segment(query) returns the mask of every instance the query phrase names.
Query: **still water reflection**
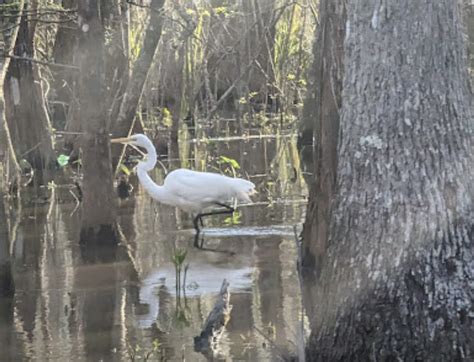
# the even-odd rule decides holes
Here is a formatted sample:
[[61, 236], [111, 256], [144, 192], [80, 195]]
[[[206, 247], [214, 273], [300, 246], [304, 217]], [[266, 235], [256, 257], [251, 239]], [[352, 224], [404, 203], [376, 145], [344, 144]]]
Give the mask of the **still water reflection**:
[[[172, 162], [162, 161], [169, 170], [183, 165], [201, 170], [226, 169], [219, 155], [236, 159], [242, 168], [235, 170], [256, 183], [259, 193], [255, 204], [241, 207], [238, 216], [231, 218], [217, 216], [206, 220], [204, 251], [193, 247], [193, 231], [190, 217], [171, 208], [154, 202], [136, 185], [131, 198], [120, 202], [119, 223], [123, 241], [117, 248], [105, 247], [101, 250], [81, 249], [78, 243], [78, 212], [74, 212], [74, 202], [65, 202], [58, 189], [53, 202], [41, 204], [28, 203], [0, 229], [7, 230], [15, 291], [13, 296], [0, 297], [0, 361], [38, 360], [82, 360], [92, 361], [125, 360], [144, 355], [159, 341], [164, 360], [202, 361], [207, 357], [194, 351], [193, 338], [199, 335], [207, 316], [212, 309], [223, 280], [229, 281], [231, 310], [230, 320], [220, 341], [218, 358], [226, 360], [268, 361], [296, 353], [297, 338], [301, 315], [299, 286], [296, 271], [296, 249], [293, 226], [302, 223], [305, 188], [299, 171], [295, 141], [290, 137], [244, 140], [208, 140], [204, 142], [189, 142]], [[171, 259], [178, 249], [187, 250], [185, 262], [188, 266], [184, 286], [177, 295], [175, 269]], [[159, 182], [165, 172], [158, 168], [153, 177]], [[159, 354], [151, 354], [149, 360], [159, 360]]]

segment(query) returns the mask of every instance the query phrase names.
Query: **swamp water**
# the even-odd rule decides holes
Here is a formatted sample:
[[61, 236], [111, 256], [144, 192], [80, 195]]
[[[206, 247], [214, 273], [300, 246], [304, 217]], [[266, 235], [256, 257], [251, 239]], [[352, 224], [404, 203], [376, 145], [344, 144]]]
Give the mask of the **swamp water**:
[[[58, 188], [52, 202], [29, 203], [9, 217], [0, 228], [8, 231], [7, 247], [15, 289], [13, 297], [0, 297], [0, 361], [18, 361], [27, 360], [118, 361], [141, 360], [149, 353], [148, 360], [203, 361], [209, 358], [194, 350], [194, 337], [199, 335], [206, 319], [213, 307], [224, 278], [229, 284], [231, 311], [229, 321], [219, 342], [215, 360], [244, 361], [275, 361], [296, 354], [301, 335], [302, 313], [299, 282], [296, 268], [297, 252], [295, 237], [295, 225], [300, 231], [305, 209], [306, 186], [300, 172], [296, 142], [294, 137], [276, 137], [241, 139], [226, 138], [187, 143], [180, 156], [170, 161], [162, 160], [166, 168], [188, 167], [210, 171], [230, 169], [255, 182], [258, 191], [254, 204], [240, 207], [234, 217], [218, 216], [205, 218], [204, 251], [193, 247], [194, 233], [190, 216], [153, 201], [136, 183], [131, 197], [119, 203], [119, 230], [123, 240], [119, 247], [93, 251], [81, 249], [78, 242], [79, 212], [72, 197], [69, 202], [57, 195], [70, 193]], [[181, 250], [187, 251], [183, 266], [187, 266], [186, 277], [177, 290], [175, 267], [171, 259]], [[160, 184], [165, 171], [158, 166], [152, 177]], [[159, 351], [151, 351], [159, 344]]]

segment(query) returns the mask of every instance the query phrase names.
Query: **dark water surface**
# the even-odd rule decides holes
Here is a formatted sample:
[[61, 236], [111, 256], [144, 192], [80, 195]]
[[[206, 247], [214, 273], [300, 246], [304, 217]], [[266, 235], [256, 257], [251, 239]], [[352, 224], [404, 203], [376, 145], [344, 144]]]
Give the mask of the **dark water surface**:
[[[58, 194], [69, 194], [68, 190], [57, 190], [52, 202], [30, 203], [11, 216], [1, 228], [8, 231], [9, 239], [8, 246], [15, 289], [13, 297], [0, 297], [0, 361], [38, 360], [83, 361], [135, 360], [149, 352], [158, 341], [165, 360], [206, 361], [205, 355], [194, 351], [194, 337], [198, 335], [215, 301], [224, 278], [229, 282], [232, 308], [229, 321], [218, 346], [217, 358], [224, 360], [265, 361], [281, 360], [281, 356], [296, 355], [301, 323], [301, 301], [296, 266], [297, 253], [293, 225], [300, 225], [304, 214], [306, 189], [299, 170], [295, 140], [290, 137], [259, 139], [221, 139], [186, 143], [171, 162], [162, 161], [170, 170], [181, 166], [210, 171], [227, 167], [220, 155], [237, 160], [241, 168], [235, 171], [256, 183], [259, 192], [253, 205], [242, 206], [235, 217], [218, 216], [207, 219], [204, 234], [206, 251], [193, 248], [194, 233], [190, 216], [153, 201], [136, 185], [129, 199], [119, 202], [119, 223], [123, 241], [118, 248], [104, 248], [100, 250], [82, 250], [78, 243], [79, 214], [72, 199], [66, 203]], [[188, 250], [184, 264], [188, 266], [184, 288], [177, 297], [175, 267], [171, 261], [176, 249]], [[164, 172], [158, 167], [152, 178], [161, 183]], [[159, 354], [153, 353], [148, 360], [159, 360]]]

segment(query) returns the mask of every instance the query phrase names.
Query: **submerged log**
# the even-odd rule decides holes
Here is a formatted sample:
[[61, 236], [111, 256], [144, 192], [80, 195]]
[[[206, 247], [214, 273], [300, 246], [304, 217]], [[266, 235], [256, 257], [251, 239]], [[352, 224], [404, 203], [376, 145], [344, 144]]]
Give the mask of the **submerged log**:
[[230, 300], [230, 294], [228, 290], [229, 284], [224, 278], [218, 298], [213, 308], [206, 319], [205, 323], [200, 335], [194, 338], [194, 350], [203, 354], [203, 355], [211, 357], [217, 354], [219, 340], [223, 333], [226, 325], [230, 318], [230, 313], [233, 307], [229, 304]]

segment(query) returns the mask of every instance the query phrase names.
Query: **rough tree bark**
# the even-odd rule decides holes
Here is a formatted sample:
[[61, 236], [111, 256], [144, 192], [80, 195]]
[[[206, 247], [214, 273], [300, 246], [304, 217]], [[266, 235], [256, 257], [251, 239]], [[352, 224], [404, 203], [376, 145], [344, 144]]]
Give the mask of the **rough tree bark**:
[[[105, 43], [105, 92], [103, 96], [103, 102], [108, 105], [107, 114], [107, 119], [116, 119], [121, 100], [129, 77], [128, 40], [128, 8], [129, 4], [120, 0], [105, 0], [100, 2], [100, 15], [102, 24], [110, 40]], [[67, 120], [65, 128], [67, 132], [64, 141], [65, 148], [71, 152], [72, 157], [77, 158], [80, 145], [80, 135], [83, 128], [76, 114], [76, 103], [71, 93], [72, 84], [68, 85], [74, 78], [72, 73], [63, 71], [63, 73], [57, 72], [55, 79], [57, 94], [59, 98], [58, 106], [59, 110], [56, 114], [60, 117], [58, 121], [61, 123], [61, 117]], [[73, 57], [77, 33], [66, 27], [58, 29], [55, 45], [55, 54], [64, 59], [63, 64], [69, 64]], [[61, 99], [66, 97], [70, 99], [68, 114], [62, 116], [62, 104]], [[63, 0], [63, 6], [77, 8], [77, 0]]]
[[310, 185], [310, 201], [308, 205], [307, 216], [303, 232], [304, 247], [303, 252], [303, 266], [312, 268], [316, 265], [320, 265], [320, 259], [324, 254], [329, 231], [328, 226], [335, 192], [337, 157], [337, 143], [339, 128], [343, 71], [343, 47], [346, 17], [345, 10], [345, 0], [321, 0], [319, 9], [320, 21], [313, 49], [312, 84], [307, 97], [304, 116], [307, 120], [312, 119], [314, 124], [309, 126], [309, 121], [305, 121], [302, 130], [299, 141], [302, 150], [303, 145], [312, 145], [314, 138], [313, 161], [313, 174], [314, 184]]
[[469, 65], [472, 78], [473, 77], [474, 67], [474, 2], [470, 0], [464, 0], [464, 20], [468, 41], [468, 53]]
[[[150, 6], [150, 18], [144, 38], [143, 46], [139, 56], [133, 67], [131, 75], [124, 93], [120, 106], [117, 119], [111, 119], [112, 134], [116, 137], [122, 137], [128, 134], [132, 125], [141, 97], [146, 79], [156, 51], [161, 34], [163, 23], [163, 18], [162, 13], [165, 0], [152, 0]], [[116, 166], [121, 154], [122, 147], [115, 147], [113, 154], [113, 165]]]
[[[6, 120], [4, 94], [4, 82], [6, 73], [11, 59], [7, 57], [0, 57], [0, 162], [4, 162], [8, 165], [4, 165], [3, 172], [4, 182], [0, 183], [2, 187], [9, 184], [15, 178], [18, 187], [20, 182], [20, 170], [12, 142], [9, 128]], [[18, 31], [18, 27], [23, 11], [24, 0], [18, 2], [19, 15], [14, 22], [15, 27], [9, 37], [6, 32], [0, 33], [0, 48], [3, 54], [7, 55], [11, 55], [11, 49], [16, 42]], [[11, 23], [0, 18], [0, 24], [3, 26], [12, 25]]]
[[[53, 143], [49, 118], [46, 108], [44, 94], [41, 83], [41, 76], [38, 64], [21, 60], [12, 59], [7, 70], [4, 87], [7, 119], [14, 147], [18, 156], [27, 160], [34, 169], [38, 170], [39, 181], [42, 182], [43, 170], [49, 167], [54, 160]], [[21, 17], [19, 30], [14, 49], [13, 55], [32, 58], [36, 57], [34, 41], [36, 29], [36, 23], [35, 18], [38, 7], [38, 1], [32, 1], [24, 5], [30, 15]]]
[[[70, 107], [74, 107], [73, 99], [74, 85], [74, 80], [77, 73], [65, 68], [52, 68], [54, 78], [52, 84], [53, 97], [52, 118], [53, 124], [56, 129], [64, 129], [69, 117], [70, 111]], [[66, 22], [58, 24], [58, 28], [56, 33], [53, 50], [53, 62], [61, 64], [72, 65], [74, 62], [74, 51], [76, 46], [77, 32], [73, 27], [72, 23]], [[65, 10], [72, 10], [77, 8], [77, 0], [62, 0], [61, 4]], [[66, 17], [60, 15], [60, 19], [64, 21]]]
[[343, 88], [340, 141], [338, 146], [337, 189], [329, 225], [329, 234], [311, 291], [306, 294], [307, 305], [312, 305], [312, 331], [308, 346], [308, 359], [325, 361], [358, 360], [472, 360], [474, 356], [474, 258], [472, 245], [474, 225], [474, 171], [472, 95], [469, 88], [459, 2], [450, 0], [429, 1], [349, 0], [347, 6]]
[[79, 2], [78, 10], [79, 32], [77, 60], [80, 70], [79, 85], [80, 119], [84, 133], [81, 141], [83, 174], [83, 193], [81, 231], [81, 243], [116, 243], [116, 238], [115, 222], [116, 218], [116, 197], [113, 185], [113, 174], [111, 165], [110, 146], [106, 117], [106, 106], [103, 101], [105, 92], [104, 45], [104, 31], [99, 14], [100, 0], [91, 0], [86, 2]]

